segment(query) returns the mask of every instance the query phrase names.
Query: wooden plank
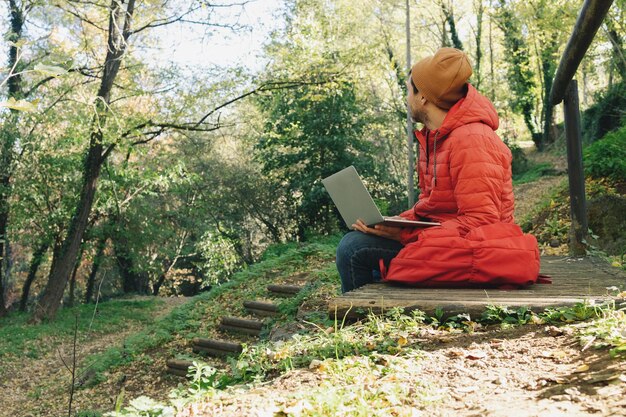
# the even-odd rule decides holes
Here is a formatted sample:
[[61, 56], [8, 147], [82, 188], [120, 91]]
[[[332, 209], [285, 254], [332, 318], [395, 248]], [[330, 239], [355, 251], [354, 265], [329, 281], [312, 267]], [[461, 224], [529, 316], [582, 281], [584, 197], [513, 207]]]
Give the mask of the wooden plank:
[[553, 284], [538, 284], [519, 290], [479, 289], [419, 288], [387, 283], [373, 283], [342, 295], [331, 300], [328, 305], [329, 314], [340, 319], [345, 316], [351, 318], [363, 317], [369, 311], [380, 313], [395, 307], [401, 307], [406, 310], [419, 309], [431, 314], [438, 308], [443, 309], [446, 316], [467, 312], [473, 315], [480, 314], [489, 305], [500, 305], [512, 307], [526, 307], [536, 310], [542, 310], [548, 307], [571, 306], [586, 300], [600, 302], [611, 299], [606, 288], [612, 286], [623, 287], [626, 282], [626, 274], [616, 269], [611, 269], [605, 262], [589, 258], [575, 259], [565, 257], [542, 257], [542, 272], [553, 276]]

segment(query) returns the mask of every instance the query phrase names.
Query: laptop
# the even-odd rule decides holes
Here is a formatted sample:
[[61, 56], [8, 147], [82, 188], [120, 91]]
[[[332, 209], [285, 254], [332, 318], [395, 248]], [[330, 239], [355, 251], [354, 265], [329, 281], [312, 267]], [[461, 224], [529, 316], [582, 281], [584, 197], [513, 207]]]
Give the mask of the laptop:
[[441, 223], [426, 221], [416, 221], [395, 217], [386, 217], [382, 215], [370, 195], [353, 165], [322, 180], [323, 184], [339, 211], [348, 228], [352, 228], [352, 225], [356, 223], [357, 219], [361, 219], [366, 225], [370, 226], [378, 224], [400, 227], [422, 227], [439, 226]]

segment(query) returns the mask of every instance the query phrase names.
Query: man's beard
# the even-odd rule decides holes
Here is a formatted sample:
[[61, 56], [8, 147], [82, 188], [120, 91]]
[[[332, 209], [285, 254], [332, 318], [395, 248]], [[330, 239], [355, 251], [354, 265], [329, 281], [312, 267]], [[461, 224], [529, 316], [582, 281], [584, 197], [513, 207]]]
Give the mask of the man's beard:
[[426, 112], [411, 108], [411, 118], [414, 123], [421, 123], [425, 125], [428, 119]]

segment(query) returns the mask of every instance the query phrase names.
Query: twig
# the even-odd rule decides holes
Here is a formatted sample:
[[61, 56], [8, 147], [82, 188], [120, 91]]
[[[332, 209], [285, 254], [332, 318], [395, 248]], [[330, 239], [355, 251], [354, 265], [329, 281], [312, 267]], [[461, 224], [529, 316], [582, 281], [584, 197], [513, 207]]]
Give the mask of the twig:
[[71, 379], [70, 396], [68, 410], [68, 417], [72, 417], [72, 409], [73, 397], [75, 389], [76, 371], [76, 361], [77, 363], [76, 356], [77, 345], [78, 325], [78, 313], [76, 313], [75, 318], [74, 338], [73, 343], [72, 358]]
[[92, 332], [91, 331], [92, 325], [94, 321], [98, 306], [100, 292], [102, 283], [106, 277], [106, 273], [107, 271], [106, 270], [99, 284], [98, 289], [96, 296], [96, 301], [91, 321], [88, 328], [88, 333]]

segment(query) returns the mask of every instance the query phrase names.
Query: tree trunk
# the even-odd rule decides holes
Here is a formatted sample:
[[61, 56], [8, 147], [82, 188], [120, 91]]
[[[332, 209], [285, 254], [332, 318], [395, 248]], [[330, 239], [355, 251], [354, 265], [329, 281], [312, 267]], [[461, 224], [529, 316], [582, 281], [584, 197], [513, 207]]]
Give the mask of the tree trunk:
[[35, 279], [40, 266], [43, 260], [45, 254], [50, 246], [51, 241], [46, 238], [35, 251], [31, 259], [29, 270], [27, 277], [23, 285], [21, 297], [19, 311], [26, 311], [27, 304], [31, 286]]
[[120, 274], [122, 278], [123, 293], [141, 293], [143, 286], [141, 274], [138, 274], [135, 269], [134, 262], [128, 246], [126, 238], [118, 235], [113, 240], [113, 245]]
[[[441, 4], [441, 8], [449, 28], [452, 45], [455, 49], [463, 50], [463, 46], [458, 34], [456, 27], [456, 21], [455, 23], [452, 7], [448, 8], [442, 0]], [[447, 35], [444, 35], [446, 40], [447, 43]]]
[[80, 249], [79, 254], [75, 263], [71, 276], [70, 281], [68, 301], [68, 307], [73, 307], [75, 302], [75, 294], [76, 280], [77, 272], [81, 262], [84, 251], [85, 244], [83, 244]]
[[[8, 260], [5, 257], [10, 205], [10, 182], [12, 171], [16, 140], [18, 135], [18, 112], [12, 109], [9, 116], [0, 127], [0, 242], [0, 318], [8, 313], [6, 306], [7, 278], [5, 274], [5, 265]], [[9, 15], [11, 29], [6, 38], [10, 42], [8, 62], [8, 68], [15, 68], [15, 72], [19, 72], [17, 43], [22, 37], [24, 22], [23, 11], [14, 0], [9, 0]], [[22, 95], [22, 75], [13, 75], [7, 80], [8, 92], [8, 98], [20, 99]]]
[[554, 34], [548, 45], [544, 45], [544, 48], [541, 53], [543, 82], [543, 129], [542, 146], [553, 143], [556, 139], [554, 129], [554, 106], [550, 98], [550, 95], [557, 65], [556, 62], [556, 52], [558, 47], [556, 34]]
[[511, 92], [512, 104], [515, 110], [520, 112], [536, 146], [539, 151], [543, 150], [543, 134], [536, 126], [534, 115], [536, 101], [534, 75], [530, 68], [530, 60], [527, 43], [523, 33], [520, 21], [506, 1], [500, 0], [500, 6], [495, 20], [503, 32], [504, 47], [507, 52], [506, 56], [509, 61], [509, 67], [507, 75]]
[[101, 82], [96, 100], [96, 113], [92, 122], [89, 147], [85, 158], [82, 185], [80, 199], [61, 250], [60, 257], [51, 273], [42, 298], [35, 311], [33, 322], [40, 322], [45, 319], [53, 319], [61, 302], [64, 290], [70, 276], [71, 271], [75, 263], [94, 200], [101, 167], [115, 145], [111, 144], [104, 153], [102, 128], [106, 122], [113, 84], [118, 74], [122, 59], [127, 47], [135, 0], [128, 0], [125, 11], [122, 3], [118, 0], [111, 0], [109, 18], [107, 50]]
[[611, 43], [612, 49], [612, 63], [611, 68], [615, 68], [620, 75], [624, 78], [626, 73], [626, 53], [624, 49], [622, 36], [620, 35], [615, 27], [615, 24], [612, 18], [608, 17], [606, 20], [607, 31], [607, 35]]
[[163, 271], [157, 280], [153, 287], [153, 295], [156, 296], [158, 295], [160, 288], [164, 282], [168, 274], [176, 262], [177, 258], [176, 257], [173, 261], [168, 259], [164, 259], [162, 263], [163, 269]]
[[[0, 201], [0, 317], [5, 316], [8, 312], [6, 305], [6, 294], [7, 290], [5, 285], [4, 266], [4, 255], [5, 245], [4, 245], [8, 222], [8, 207], [4, 208], [4, 201]], [[0, 191], [0, 198], [4, 200], [4, 192]], [[0, 185], [3, 190], [5, 186], [4, 181]], [[8, 206], [8, 201], [6, 201], [6, 205]], [[6, 187], [8, 189], [8, 183]]]
[[[490, 98], [493, 103], [496, 97], [495, 94], [495, 74], [494, 65], [493, 42], [493, 28], [492, 26], [493, 22], [493, 18], [490, 14], [489, 23], [489, 41], [490, 63], [490, 69], [491, 91], [491, 96]], [[491, 0], [490, 5], [491, 7]]]
[[64, 291], [73, 268], [75, 264], [82, 240], [83, 235], [86, 228], [95, 196], [97, 182], [102, 164], [102, 148], [101, 141], [97, 139], [98, 134], [92, 134], [89, 150], [84, 167], [83, 183], [79, 203], [72, 221], [67, 235], [63, 243], [57, 259], [53, 259], [53, 265], [48, 282], [41, 299], [35, 311], [34, 321], [38, 322], [45, 319], [53, 319], [62, 299]]
[[86, 286], [85, 299], [85, 303], [90, 303], [93, 296], [93, 292], [95, 287], [95, 279], [101, 264], [105, 248], [106, 248], [106, 237], [104, 237], [99, 240], [89, 276], [87, 282]]
[[475, 39], [476, 43], [475, 66], [475, 85], [477, 89], [480, 89], [482, 79], [481, 74], [481, 67], [482, 55], [483, 55], [481, 43], [482, 37], [482, 30], [484, 10], [483, 0], [478, 0], [477, 11], [476, 10], [477, 18], [477, 26]]

